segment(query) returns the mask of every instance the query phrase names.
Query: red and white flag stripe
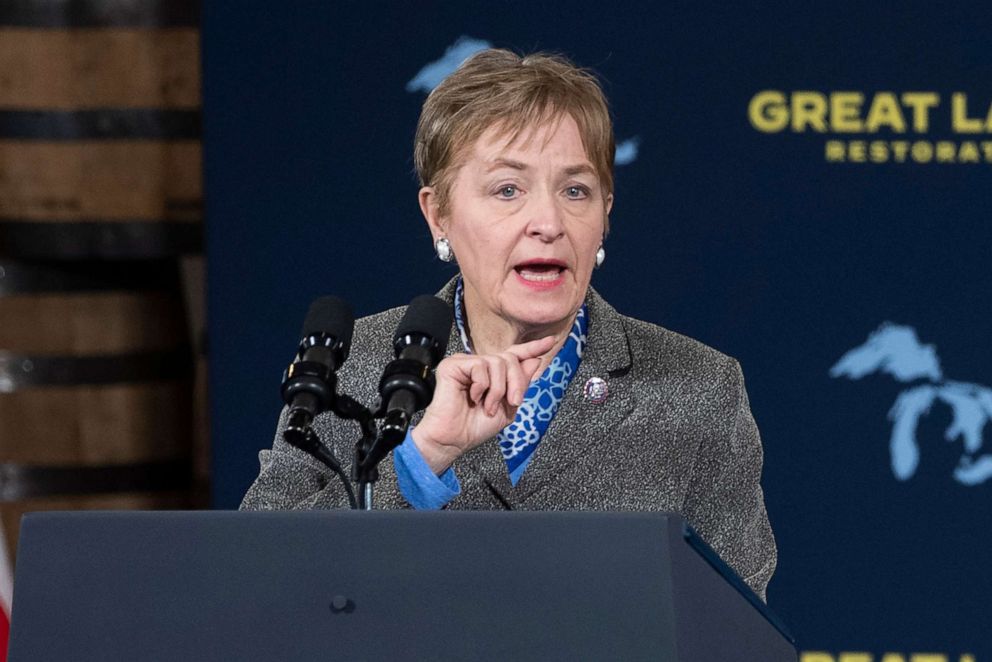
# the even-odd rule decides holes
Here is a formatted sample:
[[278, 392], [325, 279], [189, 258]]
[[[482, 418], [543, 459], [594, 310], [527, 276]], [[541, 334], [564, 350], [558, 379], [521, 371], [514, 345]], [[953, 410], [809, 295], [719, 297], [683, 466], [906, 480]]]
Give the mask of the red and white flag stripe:
[[13, 585], [13, 578], [10, 561], [7, 551], [7, 547], [3, 529], [2, 521], [0, 521], [0, 662], [6, 662], [9, 634], [9, 630]]

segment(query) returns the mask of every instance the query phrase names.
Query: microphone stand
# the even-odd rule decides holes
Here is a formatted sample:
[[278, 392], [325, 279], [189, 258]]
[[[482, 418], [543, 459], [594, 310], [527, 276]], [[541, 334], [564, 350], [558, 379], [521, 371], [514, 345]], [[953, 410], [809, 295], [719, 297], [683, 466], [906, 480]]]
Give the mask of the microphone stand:
[[[347, 493], [351, 508], [359, 510], [373, 510], [374, 485], [379, 479], [378, 463], [404, 440], [409, 422], [407, 418], [394, 412], [387, 414], [382, 407], [375, 413], [348, 395], [337, 394], [329, 409], [338, 417], [345, 420], [355, 420], [361, 428], [361, 435], [356, 445], [350, 480], [332, 451], [322, 443], [312, 428], [312, 417], [309, 412], [298, 410], [292, 413], [282, 436], [289, 443], [306, 452], [329, 468], [340, 478]], [[376, 424], [377, 417], [386, 419], [380, 431]], [[357, 483], [358, 488], [357, 496], [351, 482]]]
[[[348, 476], [344, 472], [340, 463], [330, 449], [321, 442], [311, 425], [312, 417], [305, 412], [296, 411], [291, 417], [282, 435], [286, 441], [306, 452], [332, 470], [340, 478], [348, 496], [349, 504], [352, 509], [371, 509], [371, 490], [367, 499], [361, 498], [357, 499]], [[330, 408], [333, 413], [342, 419], [354, 420], [360, 424], [362, 434], [357, 447], [371, 447], [377, 435], [377, 430], [372, 412], [359, 402], [344, 394], [340, 394], [335, 397]]]
[[370, 427], [372, 434], [365, 434], [356, 446], [353, 467], [353, 480], [359, 485], [359, 509], [373, 510], [374, 484], [379, 479], [378, 464], [390, 452], [403, 442], [409, 422], [405, 416], [397, 416], [395, 412], [387, 415], [381, 407], [375, 416], [386, 418], [377, 435], [374, 426]]
[[375, 445], [375, 437], [368, 438], [363, 436], [356, 446], [353, 467], [352, 478], [358, 485], [358, 493], [359, 509], [369, 511], [373, 509], [374, 485], [379, 479], [379, 473], [376, 464], [367, 465], [365, 461], [371, 448]]
[[[359, 449], [369, 448], [373, 445], [378, 433], [373, 414], [369, 409], [349, 396], [345, 395], [339, 395], [332, 406], [332, 410], [339, 418], [358, 421], [361, 429], [361, 436], [356, 445], [356, 451], [355, 462], [352, 467], [352, 480], [358, 482], [359, 488], [357, 503], [353, 498], [352, 503], [352, 509], [372, 510], [372, 483], [379, 478], [377, 470], [373, 467], [374, 474], [370, 480], [364, 482], [358, 478], [363, 477], [358, 468]], [[347, 489], [351, 492], [351, 486], [341, 473], [342, 479], [347, 485]]]

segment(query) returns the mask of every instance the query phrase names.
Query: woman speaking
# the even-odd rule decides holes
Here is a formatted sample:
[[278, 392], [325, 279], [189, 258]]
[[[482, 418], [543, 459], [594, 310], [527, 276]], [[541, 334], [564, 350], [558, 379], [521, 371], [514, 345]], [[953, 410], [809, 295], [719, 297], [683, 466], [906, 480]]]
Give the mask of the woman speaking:
[[[419, 201], [439, 259], [456, 264], [460, 273], [437, 294], [455, 307], [455, 324], [444, 360], [437, 366], [434, 400], [392, 456], [381, 464], [375, 502], [380, 508], [673, 511], [680, 514], [762, 598], [777, 556], [760, 485], [762, 449], [737, 362], [695, 341], [655, 325], [620, 315], [590, 287], [592, 272], [605, 264], [604, 245], [613, 198], [614, 137], [607, 104], [595, 77], [561, 57], [543, 54], [520, 57], [506, 50], [487, 50], [473, 56], [428, 95], [417, 127], [414, 158], [420, 181]], [[283, 440], [284, 415], [272, 449], [260, 453], [261, 472], [241, 503], [244, 509], [309, 509], [347, 506], [346, 496], [333, 473]], [[341, 389], [366, 403], [376, 399], [379, 373], [392, 356], [392, 335], [405, 310], [396, 308], [357, 321], [350, 359], [338, 373]], [[357, 434], [354, 426], [325, 413], [314, 420], [315, 431], [339, 458], [349, 457]]]

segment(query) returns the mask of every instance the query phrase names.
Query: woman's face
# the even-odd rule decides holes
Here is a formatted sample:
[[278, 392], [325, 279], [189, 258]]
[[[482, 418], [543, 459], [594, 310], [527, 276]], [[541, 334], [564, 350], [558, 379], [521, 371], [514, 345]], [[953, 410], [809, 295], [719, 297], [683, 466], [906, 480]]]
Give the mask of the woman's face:
[[576, 122], [569, 115], [523, 132], [511, 143], [494, 128], [487, 130], [465, 154], [451, 185], [447, 217], [437, 217], [433, 190], [427, 187], [421, 191], [421, 203], [435, 238], [443, 235], [448, 238], [465, 281], [467, 312], [475, 334], [479, 322], [494, 323], [494, 315], [517, 329], [518, 336], [569, 323], [585, 297], [597, 252], [603, 238], [605, 220], [612, 203], [612, 195], [605, 195], [595, 170], [584, 150]]

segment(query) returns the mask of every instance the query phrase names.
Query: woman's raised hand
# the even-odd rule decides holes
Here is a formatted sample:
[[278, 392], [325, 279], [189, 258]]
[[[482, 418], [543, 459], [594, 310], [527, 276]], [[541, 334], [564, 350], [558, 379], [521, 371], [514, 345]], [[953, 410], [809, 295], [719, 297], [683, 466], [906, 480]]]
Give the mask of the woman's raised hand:
[[499, 354], [481, 355], [455, 354], [444, 359], [436, 368], [436, 386], [434, 396], [421, 421], [412, 432], [413, 440], [421, 454], [436, 474], [442, 473], [461, 455], [496, 434], [512, 421], [528, 387], [541, 368], [542, 358], [555, 344], [555, 336], [547, 336], [540, 339], [512, 346]]

